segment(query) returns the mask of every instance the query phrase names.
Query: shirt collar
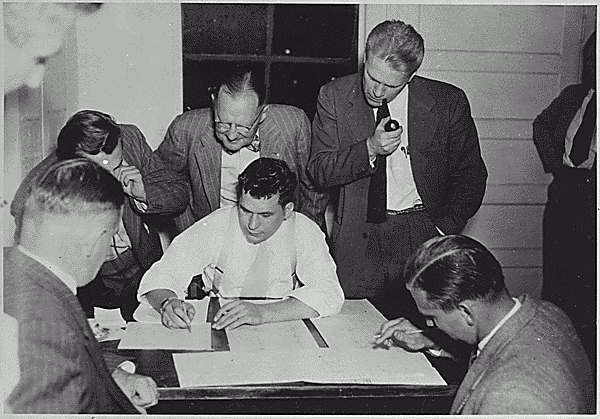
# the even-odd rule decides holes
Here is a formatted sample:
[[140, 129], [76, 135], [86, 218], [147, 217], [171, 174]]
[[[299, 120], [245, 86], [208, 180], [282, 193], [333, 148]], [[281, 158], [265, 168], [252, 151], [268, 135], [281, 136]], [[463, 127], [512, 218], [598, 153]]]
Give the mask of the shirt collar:
[[73, 294], [76, 294], [76, 290], [77, 286], [74, 278], [63, 270], [50, 262], [38, 256], [19, 244], [17, 247], [17, 249], [27, 256], [36, 261], [45, 267], [57, 277], [71, 290]]
[[492, 330], [487, 336], [478, 343], [477, 356], [482, 351], [485, 346], [493, 336], [500, 328], [503, 324], [507, 322], [518, 310], [521, 306], [521, 302], [516, 298], [512, 298], [515, 303], [513, 307], [502, 319]]

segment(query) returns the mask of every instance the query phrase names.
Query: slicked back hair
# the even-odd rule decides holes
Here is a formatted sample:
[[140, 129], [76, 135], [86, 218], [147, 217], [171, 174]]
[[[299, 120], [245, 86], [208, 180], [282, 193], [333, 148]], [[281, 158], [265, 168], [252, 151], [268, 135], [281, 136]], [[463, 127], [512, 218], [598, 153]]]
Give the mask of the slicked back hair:
[[62, 214], [85, 213], [112, 211], [120, 211], [124, 203], [125, 197], [119, 181], [106, 170], [89, 159], [79, 158], [68, 160], [58, 161], [51, 166], [41, 175], [36, 178], [29, 189], [25, 209], [25, 213], [29, 212], [53, 214]]
[[249, 164], [245, 170], [238, 177], [238, 181], [236, 188], [237, 198], [239, 203], [243, 193], [249, 193], [254, 199], [268, 199], [279, 193], [278, 203], [283, 207], [294, 200], [295, 192], [297, 185], [297, 181], [296, 174], [291, 171], [285, 161], [272, 158], [262, 157]]
[[407, 287], [420, 289], [426, 292], [428, 301], [441, 310], [448, 312], [458, 308], [460, 303], [466, 300], [493, 302], [506, 290], [502, 269], [496, 258], [479, 242], [469, 237], [461, 235], [448, 235], [433, 238], [422, 244], [406, 263], [404, 272]]
[[61, 130], [58, 136], [56, 154], [59, 160], [71, 159], [79, 157], [81, 152], [92, 155], [96, 155], [102, 152], [107, 154], [111, 154], [117, 146], [121, 133], [121, 129], [114, 119], [109, 115], [99, 111], [91, 110], [81, 110], [72, 116]]
[[421, 35], [410, 25], [398, 20], [388, 20], [377, 25], [370, 33], [367, 39], [365, 54], [367, 59], [374, 56], [384, 60], [395, 70], [411, 74], [419, 68], [423, 60], [424, 54], [424, 41]]
[[249, 92], [254, 92], [258, 97], [258, 106], [262, 106], [266, 101], [266, 85], [263, 71], [258, 70], [244, 65], [234, 65], [229, 70], [225, 71], [221, 80], [219, 87], [220, 90], [234, 97], [241, 94]]

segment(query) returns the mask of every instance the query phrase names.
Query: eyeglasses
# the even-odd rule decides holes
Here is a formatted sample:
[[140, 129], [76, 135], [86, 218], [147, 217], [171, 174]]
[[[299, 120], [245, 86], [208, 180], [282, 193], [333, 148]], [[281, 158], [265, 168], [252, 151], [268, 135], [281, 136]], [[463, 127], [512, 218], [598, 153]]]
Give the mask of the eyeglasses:
[[260, 117], [264, 108], [261, 108], [257, 115], [253, 121], [249, 126], [243, 125], [227, 122], [223, 122], [219, 120], [216, 114], [216, 108], [215, 111], [215, 116], [214, 121], [216, 130], [220, 133], [224, 133], [230, 130], [233, 125], [235, 127], [235, 131], [245, 137], [249, 135], [250, 132]]

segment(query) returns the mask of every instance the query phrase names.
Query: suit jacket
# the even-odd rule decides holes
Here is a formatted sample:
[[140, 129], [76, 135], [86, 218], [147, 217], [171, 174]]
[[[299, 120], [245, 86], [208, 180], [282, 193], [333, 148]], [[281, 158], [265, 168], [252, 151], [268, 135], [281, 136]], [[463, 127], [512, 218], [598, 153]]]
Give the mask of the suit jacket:
[[[162, 248], [155, 224], [158, 216], [182, 212], [186, 207], [188, 199], [187, 186], [183, 177], [167, 169], [162, 161], [152, 151], [140, 130], [135, 125], [120, 125], [121, 131], [120, 140], [122, 144], [124, 159], [139, 170], [142, 176], [148, 203], [147, 211], [143, 213], [138, 210], [132, 198], [128, 196], [124, 207], [122, 219], [134, 252], [143, 269], [146, 270], [162, 256]], [[30, 184], [38, 176], [44, 173], [48, 167], [58, 160], [53, 152], [39, 164], [28, 174], [19, 187], [11, 204], [11, 213], [15, 219], [16, 227], [15, 238], [16, 242], [20, 234], [22, 216]]]
[[563, 167], [562, 161], [565, 150], [565, 141], [566, 133], [575, 115], [581, 106], [584, 99], [589, 91], [590, 87], [580, 84], [567, 86], [553, 101], [548, 107], [537, 116], [533, 123], [533, 140], [541, 159], [544, 170], [547, 174], [553, 172], [558, 168]]
[[[416, 76], [408, 86], [408, 144], [414, 181], [427, 213], [438, 228], [446, 234], [458, 234], [464, 227], [468, 219], [474, 215], [480, 207], [486, 187], [487, 171], [481, 155], [477, 132], [470, 111], [469, 103], [463, 91], [449, 84]], [[364, 98], [361, 74], [356, 74], [336, 79], [320, 89], [313, 129], [312, 148], [307, 170], [319, 187], [339, 189], [339, 198], [334, 217], [332, 237], [334, 258], [339, 265], [350, 265], [364, 258], [372, 224], [366, 222], [367, 201], [370, 178], [374, 171], [369, 162], [366, 140], [375, 131], [375, 120], [372, 109]], [[339, 277], [341, 282], [366, 281], [357, 268]]]
[[[156, 152], [169, 168], [186, 175], [190, 183], [191, 196], [188, 210], [176, 219], [178, 233], [182, 231], [197, 221], [220, 207], [221, 170], [222, 146], [215, 135], [212, 109], [206, 108], [186, 112], [176, 117], [169, 127], [165, 137]], [[296, 107], [284, 105], [270, 104], [267, 110], [267, 114], [259, 129], [260, 141], [260, 156], [283, 159], [297, 176], [299, 186], [296, 191], [295, 210], [301, 212], [310, 218], [323, 228], [325, 208], [328, 202], [328, 195], [317, 192], [309, 180], [305, 171], [310, 149], [310, 123], [305, 113]]]
[[595, 413], [596, 397], [595, 380], [591, 367], [572, 324], [568, 318], [559, 308], [548, 302], [533, 299], [525, 294], [519, 298], [523, 305], [496, 333], [486, 345], [468, 371], [458, 390], [450, 414], [504, 414], [570, 414]]
[[19, 342], [20, 381], [8, 400], [8, 405], [14, 413], [89, 413], [138, 413], [135, 408], [113, 379], [108, 370], [87, 319], [76, 297], [63, 282], [43, 266], [14, 248], [4, 248], [4, 311], [18, 321]]

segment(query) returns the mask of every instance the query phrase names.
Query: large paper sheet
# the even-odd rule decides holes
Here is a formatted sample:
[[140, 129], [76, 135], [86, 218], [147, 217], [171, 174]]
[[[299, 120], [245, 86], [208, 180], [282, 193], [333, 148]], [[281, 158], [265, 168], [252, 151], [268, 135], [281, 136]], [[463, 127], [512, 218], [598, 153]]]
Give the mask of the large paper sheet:
[[191, 332], [186, 329], [179, 329], [171, 330], [161, 324], [132, 322], [127, 324], [126, 329], [117, 349], [158, 349], [181, 350], [211, 350], [211, 327], [209, 323], [192, 323]]
[[312, 321], [320, 333], [323, 338], [331, 349], [361, 349], [372, 348], [374, 337], [380, 330], [381, 325], [386, 321], [385, 317], [378, 311], [366, 300], [346, 300], [339, 315], [322, 318], [314, 319]]
[[265, 324], [256, 326], [244, 325], [234, 329], [226, 330], [230, 351], [247, 351], [245, 352], [309, 349], [318, 349], [319, 347], [304, 323], [300, 320]]
[[[133, 315], [134, 319], [138, 322], [145, 323], [161, 323], [161, 319], [160, 314], [149, 305], [146, 301], [142, 301], [136, 310]], [[193, 305], [196, 311], [192, 324], [207, 322], [206, 319], [210, 298], [205, 298], [201, 300], [186, 300], [186, 303], [189, 303]]]
[[442, 385], [446, 384], [439, 374], [421, 353], [410, 353], [398, 348], [376, 349], [343, 350], [327, 349], [287, 351], [245, 352], [221, 352], [186, 354], [174, 354], [173, 358], [181, 388], [226, 385], [282, 383], [300, 381], [318, 383], [394, 384], [419, 385]]

